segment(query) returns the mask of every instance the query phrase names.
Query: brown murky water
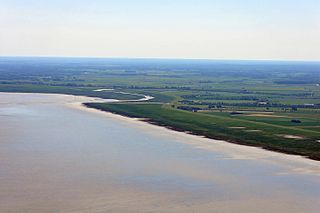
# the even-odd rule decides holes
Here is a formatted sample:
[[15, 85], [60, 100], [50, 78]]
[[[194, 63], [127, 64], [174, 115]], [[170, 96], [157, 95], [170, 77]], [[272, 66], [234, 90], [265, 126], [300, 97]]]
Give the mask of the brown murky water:
[[12, 94], [0, 93], [0, 212], [144, 212], [291, 212], [318, 212], [320, 208], [320, 162], [235, 145], [172, 132], [159, 127], [151, 127], [140, 122], [75, 108], [68, 105], [83, 99], [69, 96], [29, 94]]

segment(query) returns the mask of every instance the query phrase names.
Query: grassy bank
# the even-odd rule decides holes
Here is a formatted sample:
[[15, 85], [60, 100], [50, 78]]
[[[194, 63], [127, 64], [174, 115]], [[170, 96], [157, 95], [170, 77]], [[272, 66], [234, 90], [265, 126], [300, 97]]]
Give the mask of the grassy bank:
[[[187, 131], [197, 135], [201, 135], [215, 139], [220, 139], [239, 144], [260, 147], [266, 149], [285, 153], [305, 156], [311, 159], [320, 160], [320, 143], [316, 141], [320, 139], [320, 135], [319, 131], [314, 131], [309, 129], [297, 128], [293, 126], [286, 126], [269, 123], [255, 121], [204, 113], [197, 113], [179, 110], [170, 107], [165, 105], [157, 104], [123, 104], [87, 103], [85, 105], [89, 107], [130, 117], [141, 118], [146, 118], [151, 123], [163, 126], [180, 131]], [[289, 136], [298, 136], [298, 138], [285, 138]]]

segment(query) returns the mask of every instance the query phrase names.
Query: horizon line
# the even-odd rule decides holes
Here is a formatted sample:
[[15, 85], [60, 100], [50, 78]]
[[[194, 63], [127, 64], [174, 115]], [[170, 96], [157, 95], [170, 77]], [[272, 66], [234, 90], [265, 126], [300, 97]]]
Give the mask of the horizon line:
[[110, 56], [112, 57], [104, 56], [80, 56], [60, 55], [62, 56], [56, 55], [0, 55], [0, 58], [53, 58], [60, 58], [81, 59], [115, 59], [121, 60], [125, 59], [134, 60], [180, 60], [189, 61], [187, 60], [194, 61], [247, 61], [268, 62], [315, 62], [320, 63], [320, 59], [258, 59], [228, 58], [199, 58], [167, 57], [138, 57], [116, 56]]

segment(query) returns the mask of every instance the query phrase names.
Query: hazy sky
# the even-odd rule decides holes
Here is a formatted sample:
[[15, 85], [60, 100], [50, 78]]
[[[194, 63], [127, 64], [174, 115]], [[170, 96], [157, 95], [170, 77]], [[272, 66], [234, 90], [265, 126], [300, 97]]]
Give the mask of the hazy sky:
[[0, 55], [47, 56], [138, 57], [192, 58], [235, 59], [295, 59], [320, 60], [320, 0], [89, 0], [0, 0]]

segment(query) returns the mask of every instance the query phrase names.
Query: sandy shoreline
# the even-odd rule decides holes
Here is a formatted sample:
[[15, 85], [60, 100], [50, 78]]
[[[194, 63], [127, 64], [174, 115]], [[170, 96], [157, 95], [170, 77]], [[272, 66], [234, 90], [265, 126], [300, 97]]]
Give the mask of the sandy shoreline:
[[[124, 123], [132, 127], [142, 129], [148, 133], [160, 136], [175, 138], [198, 149], [202, 149], [214, 152], [222, 153], [226, 156], [225, 158], [232, 160], [254, 160], [265, 161], [266, 163], [283, 164], [287, 169], [289, 173], [320, 175], [320, 162], [300, 156], [292, 155], [266, 150], [261, 148], [235, 144], [225, 141], [211, 139], [169, 129], [168, 128], [151, 124], [140, 119], [131, 118], [116, 114], [86, 107], [83, 103], [88, 102], [117, 102], [117, 100], [108, 100], [99, 98], [61, 94], [27, 93], [13, 93], [16, 94], [33, 94], [41, 96], [52, 96], [57, 97], [59, 101], [55, 104], [63, 105], [75, 109], [104, 116], [107, 118], [116, 120]], [[13, 94], [11, 93], [1, 93], [4, 94]]]
[[[286, 166], [288, 170], [288, 173], [320, 175], [320, 162], [300, 156], [292, 155], [266, 150], [261, 148], [235, 144], [225, 141], [212, 139], [173, 130], [146, 122], [141, 119], [133, 118], [128, 117], [87, 107], [81, 102], [75, 102], [67, 106], [90, 113], [94, 113], [105, 117], [111, 119], [126, 123], [126, 124], [135, 128], [139, 128], [151, 134], [162, 136], [175, 138], [198, 149], [204, 149], [208, 151], [217, 152], [225, 154], [227, 159], [234, 160], [254, 160], [265, 161], [266, 163], [277, 164], [282, 164]], [[283, 175], [286, 173], [282, 173], [278, 175]]]

